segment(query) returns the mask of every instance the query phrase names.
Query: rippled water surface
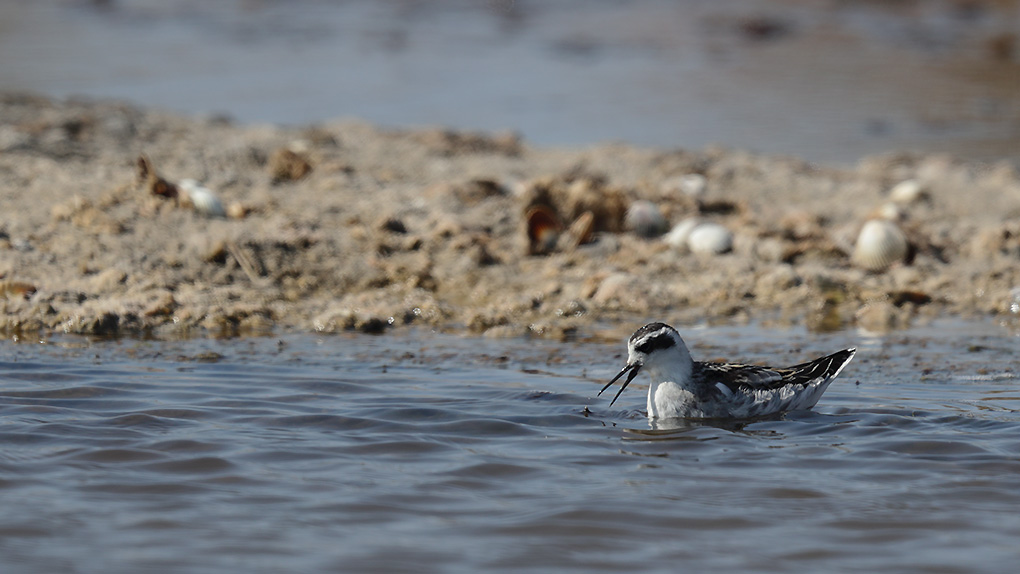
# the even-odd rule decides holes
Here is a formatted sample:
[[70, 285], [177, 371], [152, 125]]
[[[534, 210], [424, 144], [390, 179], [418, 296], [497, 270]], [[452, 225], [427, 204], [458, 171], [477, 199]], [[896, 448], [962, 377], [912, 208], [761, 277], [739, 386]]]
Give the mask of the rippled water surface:
[[159, 342], [62, 340], [45, 344], [0, 344], [0, 551], [6, 572], [314, 572], [686, 571], [1007, 572], [1020, 557], [1020, 382], [1014, 356], [1020, 339], [993, 327], [952, 324], [870, 339], [849, 332], [827, 335], [731, 328], [683, 329], [696, 357], [792, 363], [851, 344], [862, 349], [814, 411], [740, 426], [678, 425], [652, 430], [642, 415], [644, 388], [635, 383], [612, 409], [594, 394], [624, 361], [622, 344], [464, 339], [423, 333], [378, 337], [308, 336], [220, 341]]

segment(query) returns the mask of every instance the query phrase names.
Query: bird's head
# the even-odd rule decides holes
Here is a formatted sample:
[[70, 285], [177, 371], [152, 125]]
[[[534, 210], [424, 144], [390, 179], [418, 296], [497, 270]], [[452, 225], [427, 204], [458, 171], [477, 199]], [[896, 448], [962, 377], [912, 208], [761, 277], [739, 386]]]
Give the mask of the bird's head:
[[670, 372], [680, 368], [689, 368], [691, 361], [690, 355], [679, 333], [672, 326], [657, 322], [648, 324], [635, 331], [628, 341], [628, 358], [627, 365], [600, 391], [599, 395], [624, 375], [628, 375], [610, 405], [611, 406], [642, 369], [647, 369], [650, 373]]

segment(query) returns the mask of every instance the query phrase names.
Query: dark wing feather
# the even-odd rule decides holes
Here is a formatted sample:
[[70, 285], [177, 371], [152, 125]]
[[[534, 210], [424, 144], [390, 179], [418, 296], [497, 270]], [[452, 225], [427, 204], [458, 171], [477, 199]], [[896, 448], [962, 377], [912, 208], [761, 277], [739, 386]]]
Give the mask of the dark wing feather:
[[774, 389], [790, 385], [806, 385], [820, 378], [832, 376], [854, 355], [856, 349], [847, 349], [815, 360], [785, 368], [768, 367], [730, 363], [695, 363], [695, 378], [701, 382], [709, 385], [722, 384], [734, 391], [742, 388], [751, 390]]
[[783, 376], [791, 383], [804, 385], [816, 379], [834, 376], [855, 354], [856, 348], [847, 349], [804, 363], [789, 367], [782, 370], [789, 373]]
[[784, 380], [783, 369], [732, 363], [696, 363], [694, 369], [696, 381], [709, 385], [722, 384], [735, 391], [741, 388], [760, 389], [769, 389], [781, 387], [785, 384]]

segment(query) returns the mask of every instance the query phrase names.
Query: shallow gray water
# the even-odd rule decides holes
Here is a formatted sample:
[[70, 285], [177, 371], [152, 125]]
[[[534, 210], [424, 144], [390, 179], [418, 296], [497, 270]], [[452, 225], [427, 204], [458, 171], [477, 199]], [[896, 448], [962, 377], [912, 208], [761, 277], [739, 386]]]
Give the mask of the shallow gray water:
[[60, 340], [46, 344], [0, 344], [0, 549], [4, 572], [314, 572], [689, 571], [1012, 572], [1020, 553], [1020, 393], [1016, 364], [1017, 336], [993, 326], [945, 324], [876, 339], [849, 333], [819, 335], [745, 328], [683, 329], [696, 357], [791, 363], [852, 344], [861, 350], [814, 411], [731, 428], [688, 424], [650, 431], [638, 379], [613, 408], [593, 395], [624, 361], [622, 345], [465, 339], [421, 333], [382, 337], [302, 336], [224, 341], [153, 342]]
[[[1020, 139], [1016, 36], [1020, 13], [1008, 3], [948, 2], [632, 0], [387, 0], [256, 0], [211, 2], [200, 0], [4, 0], [0, 7], [0, 87], [6, 90], [32, 90], [59, 97], [78, 95], [121, 98], [148, 107], [164, 107], [189, 113], [225, 113], [246, 122], [306, 123], [348, 115], [391, 126], [440, 125], [471, 129], [520, 131], [531, 144], [579, 146], [610, 139], [661, 147], [700, 147], [714, 143], [829, 162], [855, 163], [861, 155], [904, 149], [950, 152], [971, 158], [1016, 158]], [[997, 37], [1005, 42], [998, 60], [989, 53]]]

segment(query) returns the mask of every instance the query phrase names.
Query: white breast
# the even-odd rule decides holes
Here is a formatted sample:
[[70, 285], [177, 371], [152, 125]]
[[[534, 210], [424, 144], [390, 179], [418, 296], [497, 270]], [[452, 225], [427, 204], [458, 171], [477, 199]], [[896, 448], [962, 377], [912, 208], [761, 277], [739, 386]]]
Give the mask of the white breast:
[[702, 417], [705, 415], [696, 407], [696, 399], [694, 394], [684, 389], [679, 385], [673, 382], [663, 382], [650, 386], [647, 406], [649, 418]]

